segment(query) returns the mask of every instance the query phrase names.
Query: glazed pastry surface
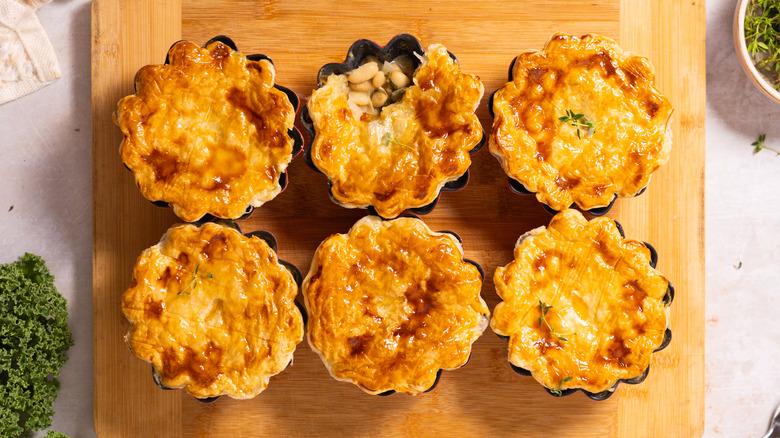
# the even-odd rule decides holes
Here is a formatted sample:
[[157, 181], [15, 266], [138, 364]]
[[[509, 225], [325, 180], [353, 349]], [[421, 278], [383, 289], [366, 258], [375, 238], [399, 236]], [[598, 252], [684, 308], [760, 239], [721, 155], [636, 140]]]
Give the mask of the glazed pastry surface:
[[126, 342], [135, 355], [151, 363], [160, 376], [161, 383], [167, 387], [184, 389], [198, 399], [224, 395], [239, 399], [252, 398], [267, 387], [270, 377], [282, 371], [291, 361], [296, 346], [303, 338], [303, 318], [294, 302], [298, 289], [291, 273], [279, 263], [276, 254], [266, 242], [256, 237], [248, 238], [232, 228], [208, 222], [201, 227], [182, 225], [172, 227], [158, 244], [144, 251], [135, 264], [132, 284], [122, 297], [122, 309], [131, 326], [126, 336]]
[[331, 195], [340, 203], [349, 207], [373, 206], [380, 215], [386, 218], [396, 217], [406, 209], [425, 206], [434, 201], [445, 183], [456, 179], [465, 173], [471, 162], [469, 153], [482, 139], [482, 129], [475, 112], [485, 89], [477, 76], [462, 72], [443, 46], [431, 45], [414, 74], [413, 83], [407, 88], [401, 100], [382, 108], [378, 115], [366, 114], [348, 102], [349, 88], [347, 75], [330, 75], [323, 86], [313, 92], [307, 106], [316, 132], [311, 155], [313, 163], [332, 183]]
[[[654, 70], [648, 59], [625, 53], [613, 40], [595, 35], [579, 37], [557, 33], [548, 41], [543, 50], [526, 52], [517, 57], [513, 69], [513, 79], [496, 92], [493, 99], [494, 125], [489, 141], [490, 150], [499, 160], [507, 175], [518, 181], [540, 201], [558, 211], [568, 208], [574, 203], [586, 210], [608, 206], [615, 196], [628, 197], [638, 194], [648, 183], [651, 175], [668, 160], [671, 148], [671, 118], [673, 111], [671, 104], [654, 86]], [[580, 115], [584, 118], [569, 120]]]
[[309, 319], [308, 339], [311, 346], [319, 354], [334, 378], [355, 383], [365, 391], [374, 394], [391, 390], [417, 395], [433, 386], [439, 369], [453, 369], [465, 365], [470, 355], [471, 345], [487, 327], [489, 311], [480, 294], [482, 279], [477, 267], [463, 260], [462, 250], [458, 241], [451, 234], [433, 232], [419, 219], [407, 218], [385, 221], [371, 215], [357, 222], [348, 233], [332, 235], [321, 244], [316, 253], [303, 287]]
[[148, 65], [139, 70], [135, 78], [136, 94], [125, 97], [118, 104], [116, 119], [124, 135], [120, 151], [123, 162], [132, 170], [141, 193], [150, 201], [167, 201], [182, 220], [192, 222], [209, 213], [217, 217], [235, 219], [241, 217], [249, 206], [257, 207], [274, 198], [281, 190], [279, 179], [292, 159], [293, 141], [287, 132], [294, 124], [295, 110], [287, 95], [274, 87], [275, 69], [269, 60], [252, 61], [217, 40], [203, 49], [190, 42], [178, 42], [168, 52], [170, 64], [164, 65]]
[[547, 227], [538, 228], [521, 237], [514, 251], [514, 261], [495, 270], [494, 279], [497, 293], [502, 300], [494, 310], [491, 327], [497, 334], [509, 337], [509, 359], [512, 364], [531, 372], [535, 379], [550, 389], [582, 388], [594, 393], [610, 389], [618, 379], [629, 379], [641, 375], [649, 366], [652, 352], [662, 343], [668, 322], [664, 299], [670, 283], [662, 274], [650, 266], [650, 251], [642, 242], [622, 238], [613, 220], [601, 217], [588, 222], [577, 210], [565, 210], [556, 215]]

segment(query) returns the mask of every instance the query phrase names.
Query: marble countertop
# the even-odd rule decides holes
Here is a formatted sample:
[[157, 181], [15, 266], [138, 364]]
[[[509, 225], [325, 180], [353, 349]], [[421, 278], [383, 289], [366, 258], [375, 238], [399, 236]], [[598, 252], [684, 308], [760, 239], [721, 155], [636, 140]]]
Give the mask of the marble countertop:
[[[780, 238], [780, 157], [768, 150], [754, 155], [750, 144], [765, 133], [768, 145], [780, 148], [780, 106], [762, 95], [741, 72], [732, 43], [731, 30], [735, 0], [708, 0], [707, 5], [706, 214], [706, 333], [705, 437], [754, 437], [764, 435], [772, 413], [780, 401]], [[0, 161], [0, 172], [7, 180], [0, 188], [0, 263], [13, 261], [26, 251], [44, 256], [55, 276], [58, 288], [68, 299], [71, 329], [76, 343], [71, 349], [60, 379], [62, 386], [55, 408], [53, 428], [75, 438], [95, 436], [92, 409], [92, 307], [90, 81], [90, 2], [86, 0], [55, 0], [37, 13], [53, 44], [64, 76], [44, 89], [0, 107], [0, 144], [4, 159]]]
[[751, 143], [765, 133], [767, 146], [780, 147], [780, 106], [759, 92], [743, 73], [734, 50], [731, 30], [736, 0], [709, 0], [707, 4], [707, 85], [706, 130], [705, 241], [706, 250], [705, 437], [749, 437], [764, 436], [771, 416], [780, 400], [780, 244], [780, 156], [767, 150], [754, 155]]

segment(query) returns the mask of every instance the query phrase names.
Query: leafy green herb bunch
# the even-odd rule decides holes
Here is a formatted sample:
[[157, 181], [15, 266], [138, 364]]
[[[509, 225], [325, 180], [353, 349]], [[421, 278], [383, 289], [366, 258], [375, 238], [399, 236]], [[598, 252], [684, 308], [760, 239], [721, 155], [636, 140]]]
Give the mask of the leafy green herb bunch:
[[765, 76], [775, 89], [780, 89], [780, 0], [750, 0], [747, 7], [744, 26], [747, 49], [751, 56], [758, 71]]
[[[67, 360], [65, 353], [73, 343], [72, 336], [67, 324], [68, 316], [66, 299], [54, 287], [54, 279], [41, 257], [26, 253], [17, 262], [0, 265], [0, 437], [10, 437], [27, 436], [32, 432], [50, 427], [54, 412], [53, 407], [60, 385], [57, 379], [61, 368]], [[56, 432], [49, 432], [48, 437], [64, 437]]]

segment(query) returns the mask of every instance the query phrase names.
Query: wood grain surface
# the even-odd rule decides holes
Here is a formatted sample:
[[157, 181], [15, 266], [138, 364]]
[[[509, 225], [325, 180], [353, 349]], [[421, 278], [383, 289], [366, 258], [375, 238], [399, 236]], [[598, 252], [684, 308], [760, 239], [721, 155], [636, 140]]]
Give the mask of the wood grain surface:
[[[704, 105], [705, 101], [704, 8], [703, 1], [651, 0], [543, 0], [481, 3], [470, 1], [329, 2], [325, 1], [94, 0], [93, 5], [93, 223], [94, 389], [95, 427], [99, 437], [368, 436], [700, 436], [704, 428]], [[617, 39], [625, 49], [649, 57], [656, 67], [657, 84], [675, 105], [674, 145], [670, 162], [655, 175], [647, 191], [638, 198], [619, 200], [609, 216], [621, 221], [628, 236], [653, 243], [659, 253], [659, 269], [674, 283], [677, 293], [671, 309], [673, 340], [667, 349], [654, 355], [648, 380], [638, 386], [621, 385], [613, 398], [597, 403], [578, 393], [561, 399], [549, 396], [532, 378], [515, 375], [507, 364], [505, 344], [488, 329], [475, 344], [470, 364], [459, 370], [445, 372], [435, 391], [418, 396], [371, 397], [350, 384], [335, 381], [305, 342], [297, 347], [294, 365], [271, 380], [270, 388], [251, 401], [223, 399], [203, 405], [181, 391], [163, 391], [152, 382], [150, 365], [132, 356], [122, 340], [128, 326], [120, 310], [120, 297], [130, 282], [133, 263], [143, 249], [156, 243], [177, 218], [167, 209], [154, 207], [141, 196], [117, 154], [122, 135], [110, 118], [120, 97], [132, 93], [134, 72], [145, 64], [162, 63], [169, 45], [182, 38], [201, 44], [218, 33], [232, 37], [242, 52], [270, 55], [277, 68], [277, 81], [305, 99], [316, 85], [316, 71], [325, 63], [342, 61], [351, 42], [364, 37], [383, 44], [398, 33], [413, 33], [426, 45], [441, 42], [458, 57], [462, 69], [480, 76], [487, 92], [477, 113], [487, 131], [492, 123], [486, 111], [486, 96], [504, 83], [510, 61], [523, 49], [539, 49], [554, 31], [601, 34]], [[492, 310], [498, 301], [491, 278], [495, 267], [509, 263], [516, 237], [552, 218], [533, 198], [511, 194], [501, 167], [486, 148], [474, 157], [469, 185], [460, 192], [443, 194], [437, 208], [423, 219], [435, 230], [454, 230], [463, 238], [466, 257], [479, 262], [488, 274], [481, 293]], [[325, 177], [308, 169], [300, 155], [289, 168], [290, 187], [241, 223], [245, 231], [264, 229], [276, 234], [280, 256], [306, 272], [318, 243], [332, 233], [345, 232], [365, 212], [338, 207], [328, 199]]]

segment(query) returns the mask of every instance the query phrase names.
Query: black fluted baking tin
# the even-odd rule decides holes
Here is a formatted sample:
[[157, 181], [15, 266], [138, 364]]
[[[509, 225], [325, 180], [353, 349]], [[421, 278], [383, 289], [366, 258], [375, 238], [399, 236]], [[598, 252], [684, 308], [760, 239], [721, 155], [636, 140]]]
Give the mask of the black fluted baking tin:
[[[343, 63], [329, 63], [320, 68], [317, 75], [317, 81], [318, 87], [322, 87], [327, 77], [332, 74], [342, 74], [353, 70], [359, 66], [364, 58], [370, 55], [374, 56], [381, 62], [390, 61], [401, 55], [407, 55], [413, 61], [415, 69], [422, 63], [415, 54], [422, 56], [424, 51], [418, 39], [410, 34], [399, 34], [393, 38], [383, 47], [370, 40], [364, 39], [359, 40], [352, 44]], [[456, 179], [444, 184], [432, 202], [424, 206], [406, 209], [415, 214], [424, 215], [433, 211], [437, 204], [442, 191], [452, 192], [465, 188], [469, 180], [469, 169], [465, 173]], [[301, 122], [310, 137], [304, 148], [304, 156], [307, 166], [318, 173], [323, 174], [312, 161], [311, 150], [316, 134], [307, 106], [301, 110]], [[479, 142], [468, 153], [473, 156], [482, 149], [488, 139], [483, 128], [482, 136]], [[328, 192], [332, 201], [338, 205], [344, 205], [332, 195], [332, 182], [328, 179]], [[372, 205], [363, 207], [370, 215], [381, 216]], [[455, 55], [448, 51], [451, 58], [457, 62]]]
[[[561, 397], [569, 395], [579, 391], [583, 392], [588, 398], [598, 401], [606, 400], [613, 395], [620, 383], [635, 385], [643, 382], [649, 374], [650, 369], [649, 365], [642, 374], [629, 379], [618, 379], [609, 389], [596, 393], [579, 388], [573, 388], [562, 390], [558, 393], [548, 388], [543, 386], [546, 391], [551, 395], [555, 397]], [[670, 344], [672, 337], [671, 327], [667, 327], [660, 345], [654, 349], [653, 353], [663, 350]], [[666, 293], [663, 298], [663, 305], [668, 308], [674, 299], [675, 289], [669, 281]], [[649, 263], [653, 269], [657, 266], [658, 258], [658, 254], [654, 247], [648, 243], [642, 242], [650, 252], [651, 257]], [[532, 376], [531, 371], [525, 369], [517, 366], [509, 362], [512, 369], [518, 374], [524, 376]], [[626, 237], [622, 226], [618, 221], [613, 220], [622, 238]], [[496, 334], [498, 337], [507, 342], [509, 342], [510, 337]], [[518, 243], [522, 242], [523, 238], [522, 236]]]
[[[462, 260], [467, 263], [474, 265], [480, 274], [482, 282], [484, 283], [485, 275], [484, 269], [475, 261], [462, 257]], [[427, 393], [432, 391], [435, 389], [439, 382], [444, 369], [438, 369], [434, 383], [422, 393]], [[383, 220], [392, 220], [400, 218], [411, 218], [423, 221], [418, 215], [411, 213], [405, 213], [393, 219], [385, 219], [378, 215], [374, 215]], [[462, 246], [463, 240], [456, 232], [447, 230], [436, 231], [439, 233], [445, 233], [453, 236]], [[383, 397], [393, 395], [397, 393], [395, 390], [388, 390], [374, 395]], [[447, 371], [453, 371], [465, 367], [470, 361], [473, 353], [472, 349], [467, 359], [462, 365], [457, 368]]]
[[[291, 161], [302, 151], [304, 143], [302, 133], [294, 126], [288, 130], [288, 134], [293, 141], [293, 145], [291, 155]], [[300, 100], [295, 92], [287, 88], [274, 83], [274, 87], [285, 94], [290, 101], [294, 109], [296, 116], [300, 109]], [[236, 45], [233, 40], [224, 35], [219, 35], [212, 38], [203, 45], [204, 48], [214, 42], [220, 42], [231, 48], [234, 52], [239, 52]], [[251, 54], [245, 55], [246, 59], [254, 61], [267, 60], [273, 65], [273, 60], [268, 56], [261, 54]], [[281, 189], [277, 196], [285, 190], [288, 184], [288, 180], [287, 169], [279, 177], [279, 182]], [[249, 205], [243, 215], [235, 219], [240, 220], [249, 218], [256, 207]], [[222, 219], [207, 213], [195, 222], [204, 222]], [[173, 43], [166, 54], [164, 65], [170, 65], [170, 50], [177, 44], [186, 40], [180, 40]], [[167, 201], [157, 200], [159, 201], [150, 201], [154, 206], [165, 208], [171, 207]], [[136, 81], [134, 78], [134, 93], [138, 93]], [[125, 168], [129, 169], [125, 163]]]
[[[213, 222], [230, 227], [238, 231], [243, 235], [247, 237], [256, 237], [266, 242], [275, 254], [277, 253], [278, 245], [275, 236], [270, 232], [261, 230], [245, 233], [241, 229], [239, 224], [235, 220], [213, 219], [208, 220], [204, 218], [192, 224], [199, 227], [208, 222]], [[296, 266], [289, 262], [277, 258], [278, 262], [290, 272], [300, 292], [303, 279], [301, 272]], [[165, 386], [161, 381], [159, 372], [152, 366], [153, 379], [156, 385], [164, 390], [174, 390], [182, 388], [173, 388]], [[304, 326], [304, 333], [308, 317], [305, 307], [296, 298], [302, 294], [298, 293], [294, 302], [296, 306], [301, 313]], [[198, 401], [204, 403], [210, 403], [219, 399], [222, 395], [206, 398], [201, 398], [193, 397]], [[294, 357], [287, 365], [285, 369], [292, 364]]]
[[[521, 195], [535, 195], [535, 193], [529, 190], [519, 181], [507, 175], [510, 190], [515, 193]], [[593, 216], [602, 216], [610, 211], [618, 197], [615, 193], [610, 203], [606, 206], [593, 208], [589, 210], [581, 210]], [[495, 94], [500, 88], [491, 93], [488, 98], [487, 108], [491, 119], [495, 120], [493, 103]], [[508, 82], [513, 82], [513, 70], [517, 60], [516, 56], [511, 62], [508, 71]], [[544, 210], [554, 215], [559, 211], [540, 201]], [[647, 185], [638, 191], [633, 197], [639, 196], [646, 191]], [[568, 208], [575, 208], [576, 203], [572, 203]]]

